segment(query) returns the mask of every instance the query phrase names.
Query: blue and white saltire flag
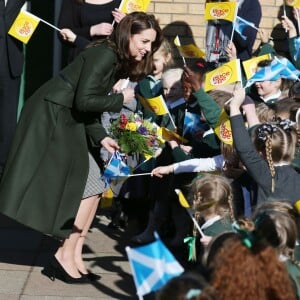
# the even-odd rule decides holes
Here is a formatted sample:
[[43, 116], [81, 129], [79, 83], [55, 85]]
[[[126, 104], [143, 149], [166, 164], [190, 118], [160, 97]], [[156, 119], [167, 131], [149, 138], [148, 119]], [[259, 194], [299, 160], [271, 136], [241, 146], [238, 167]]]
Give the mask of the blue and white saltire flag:
[[253, 83], [263, 81], [274, 81], [279, 79], [280, 78], [284, 78], [290, 80], [298, 80], [298, 76], [300, 75], [300, 71], [296, 69], [294, 65], [286, 58], [282, 57], [283, 58], [279, 58], [275, 57], [269, 66], [263, 67], [258, 70], [247, 82], [245, 86], [245, 88], [246, 88], [252, 85]]
[[244, 29], [248, 26], [249, 26], [257, 30], [258, 30], [254, 23], [248, 21], [238, 16], [236, 16], [234, 28], [235, 31], [238, 32], [241, 37], [245, 40], [248, 38], [244, 35], [243, 34]]
[[123, 161], [124, 157], [125, 156], [121, 154], [117, 151], [115, 151], [103, 173], [102, 178], [105, 182], [109, 184], [110, 183], [112, 179], [116, 179], [120, 177], [127, 177], [130, 173], [130, 169], [128, 165]]
[[283, 57], [279, 59], [280, 58], [275, 57], [274, 59], [278, 61], [277, 62], [283, 65], [284, 67], [283, 71], [280, 73], [280, 77], [290, 80], [299, 80], [298, 78], [300, 74], [300, 70], [296, 69], [296, 68], [287, 58]]
[[295, 38], [293, 42], [294, 42], [294, 51], [293, 55], [294, 61], [297, 61], [298, 58], [300, 53], [300, 37], [296, 37], [298, 38]]
[[197, 138], [198, 137], [202, 137], [203, 133], [207, 130], [209, 129], [207, 123], [202, 122], [199, 115], [186, 111], [185, 114], [183, 132], [183, 136], [185, 136], [188, 134], [189, 134], [193, 137]]
[[155, 231], [155, 241], [149, 244], [142, 246], [133, 248], [129, 247], [125, 247], [133, 275], [133, 276], [139, 299], [143, 299], [143, 295], [156, 291], [162, 287], [168, 280], [179, 275], [184, 272], [183, 268], [160, 239], [157, 233]]

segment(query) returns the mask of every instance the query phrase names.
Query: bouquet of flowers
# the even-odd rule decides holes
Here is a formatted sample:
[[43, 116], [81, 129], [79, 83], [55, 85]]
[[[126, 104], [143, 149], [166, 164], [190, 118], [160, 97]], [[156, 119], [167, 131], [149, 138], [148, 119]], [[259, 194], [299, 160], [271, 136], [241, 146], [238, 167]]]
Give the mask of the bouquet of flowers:
[[128, 116], [121, 114], [119, 118], [111, 123], [109, 130], [111, 137], [117, 140], [122, 152], [127, 154], [132, 153], [139, 153], [143, 154], [147, 156], [153, 156], [155, 152], [160, 146], [162, 142], [157, 133], [158, 126], [156, 124], [144, 119], [138, 114], [132, 114]]

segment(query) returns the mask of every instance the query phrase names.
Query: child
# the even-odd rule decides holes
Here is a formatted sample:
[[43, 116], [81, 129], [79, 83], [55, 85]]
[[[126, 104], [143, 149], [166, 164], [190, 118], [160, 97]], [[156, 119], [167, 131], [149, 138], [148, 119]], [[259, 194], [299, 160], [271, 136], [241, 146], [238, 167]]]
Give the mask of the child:
[[210, 174], [203, 175], [204, 176], [194, 180], [190, 186], [190, 192], [195, 218], [205, 236], [199, 239], [199, 233], [197, 228], [194, 224], [193, 233], [193, 237], [196, 237], [195, 244], [189, 244], [189, 247], [193, 247], [193, 260], [202, 261], [203, 247], [199, 242], [200, 241], [205, 246], [207, 246], [211, 239], [222, 232], [232, 230], [231, 224], [234, 218], [233, 215], [232, 199], [233, 199], [232, 189], [228, 180], [222, 176]]
[[278, 250], [279, 260], [285, 263], [285, 264], [297, 288], [298, 299], [300, 296], [300, 286], [299, 282], [300, 272], [299, 262], [295, 261], [295, 250], [297, 241], [298, 233], [296, 221], [297, 213], [288, 202], [273, 201], [264, 203], [257, 208], [253, 216], [253, 221], [255, 225], [255, 234], [264, 238], [273, 247]]
[[271, 300], [275, 299], [280, 300], [292, 300], [296, 299], [296, 295], [292, 280], [291, 280], [284, 264], [278, 260], [278, 256], [275, 249], [267, 244], [264, 239], [257, 238], [253, 238], [253, 231], [239, 230], [239, 234], [229, 233], [221, 234], [212, 241], [208, 250], [209, 255], [208, 266], [211, 273], [210, 278], [210, 285], [215, 291], [217, 299], [232, 300], [230, 299], [249, 300], [258, 299]]
[[292, 203], [300, 199], [300, 184], [299, 186], [300, 175], [293, 168], [290, 164], [294, 157], [297, 138], [295, 130], [288, 121], [271, 123], [264, 123], [257, 126], [253, 132], [253, 144], [245, 127], [243, 118], [241, 113], [240, 108], [245, 98], [245, 89], [240, 89], [235, 92], [230, 104], [230, 120], [233, 134], [233, 138], [236, 150], [242, 162], [246, 168], [249, 174], [257, 184], [258, 189], [257, 202], [258, 204], [269, 200], [284, 199]]
[[156, 294], [155, 300], [211, 300], [215, 299], [213, 289], [211, 289], [205, 279], [199, 274], [195, 272], [188, 272], [180, 275], [169, 280]]
[[[169, 42], [165, 38], [160, 47], [153, 55], [153, 72], [145, 78], [139, 81], [135, 92], [145, 98], [152, 98], [163, 94], [163, 90], [161, 78], [164, 70], [167, 68], [171, 67], [174, 63], [172, 56], [171, 49]], [[158, 117], [152, 112], [146, 110], [139, 104], [137, 110], [141, 110], [144, 114], [144, 118], [147, 119], [151, 118], [155, 122]]]

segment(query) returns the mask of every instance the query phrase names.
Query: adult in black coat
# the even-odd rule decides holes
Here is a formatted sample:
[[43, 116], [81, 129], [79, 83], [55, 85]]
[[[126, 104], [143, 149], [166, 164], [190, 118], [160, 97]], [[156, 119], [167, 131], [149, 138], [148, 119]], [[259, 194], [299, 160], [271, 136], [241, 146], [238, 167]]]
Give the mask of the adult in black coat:
[[18, 40], [7, 34], [12, 24], [26, 0], [0, 0], [0, 60], [1, 64], [0, 71], [0, 179], [2, 174], [9, 150], [16, 126], [17, 120], [17, 112], [19, 96], [21, 75], [23, 68], [23, 44]]

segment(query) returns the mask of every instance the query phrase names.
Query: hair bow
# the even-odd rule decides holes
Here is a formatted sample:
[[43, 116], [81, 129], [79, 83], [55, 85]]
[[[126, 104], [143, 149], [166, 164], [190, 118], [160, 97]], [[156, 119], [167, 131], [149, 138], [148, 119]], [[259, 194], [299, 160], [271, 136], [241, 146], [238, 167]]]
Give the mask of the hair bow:
[[241, 228], [237, 222], [235, 222], [237, 221], [233, 222], [232, 227], [235, 232], [239, 234], [242, 240], [242, 242], [248, 249], [252, 248], [253, 244], [254, 238], [252, 233], [246, 230]]
[[288, 119], [282, 119], [284, 120], [280, 120], [279, 125], [283, 130], [291, 130], [291, 129], [295, 123]]
[[257, 129], [258, 133], [258, 136], [257, 134], [258, 139], [263, 141], [264, 142], [266, 141], [268, 136], [269, 136], [275, 132], [277, 131], [277, 127], [275, 125], [267, 123], [266, 123], [262, 125]]

